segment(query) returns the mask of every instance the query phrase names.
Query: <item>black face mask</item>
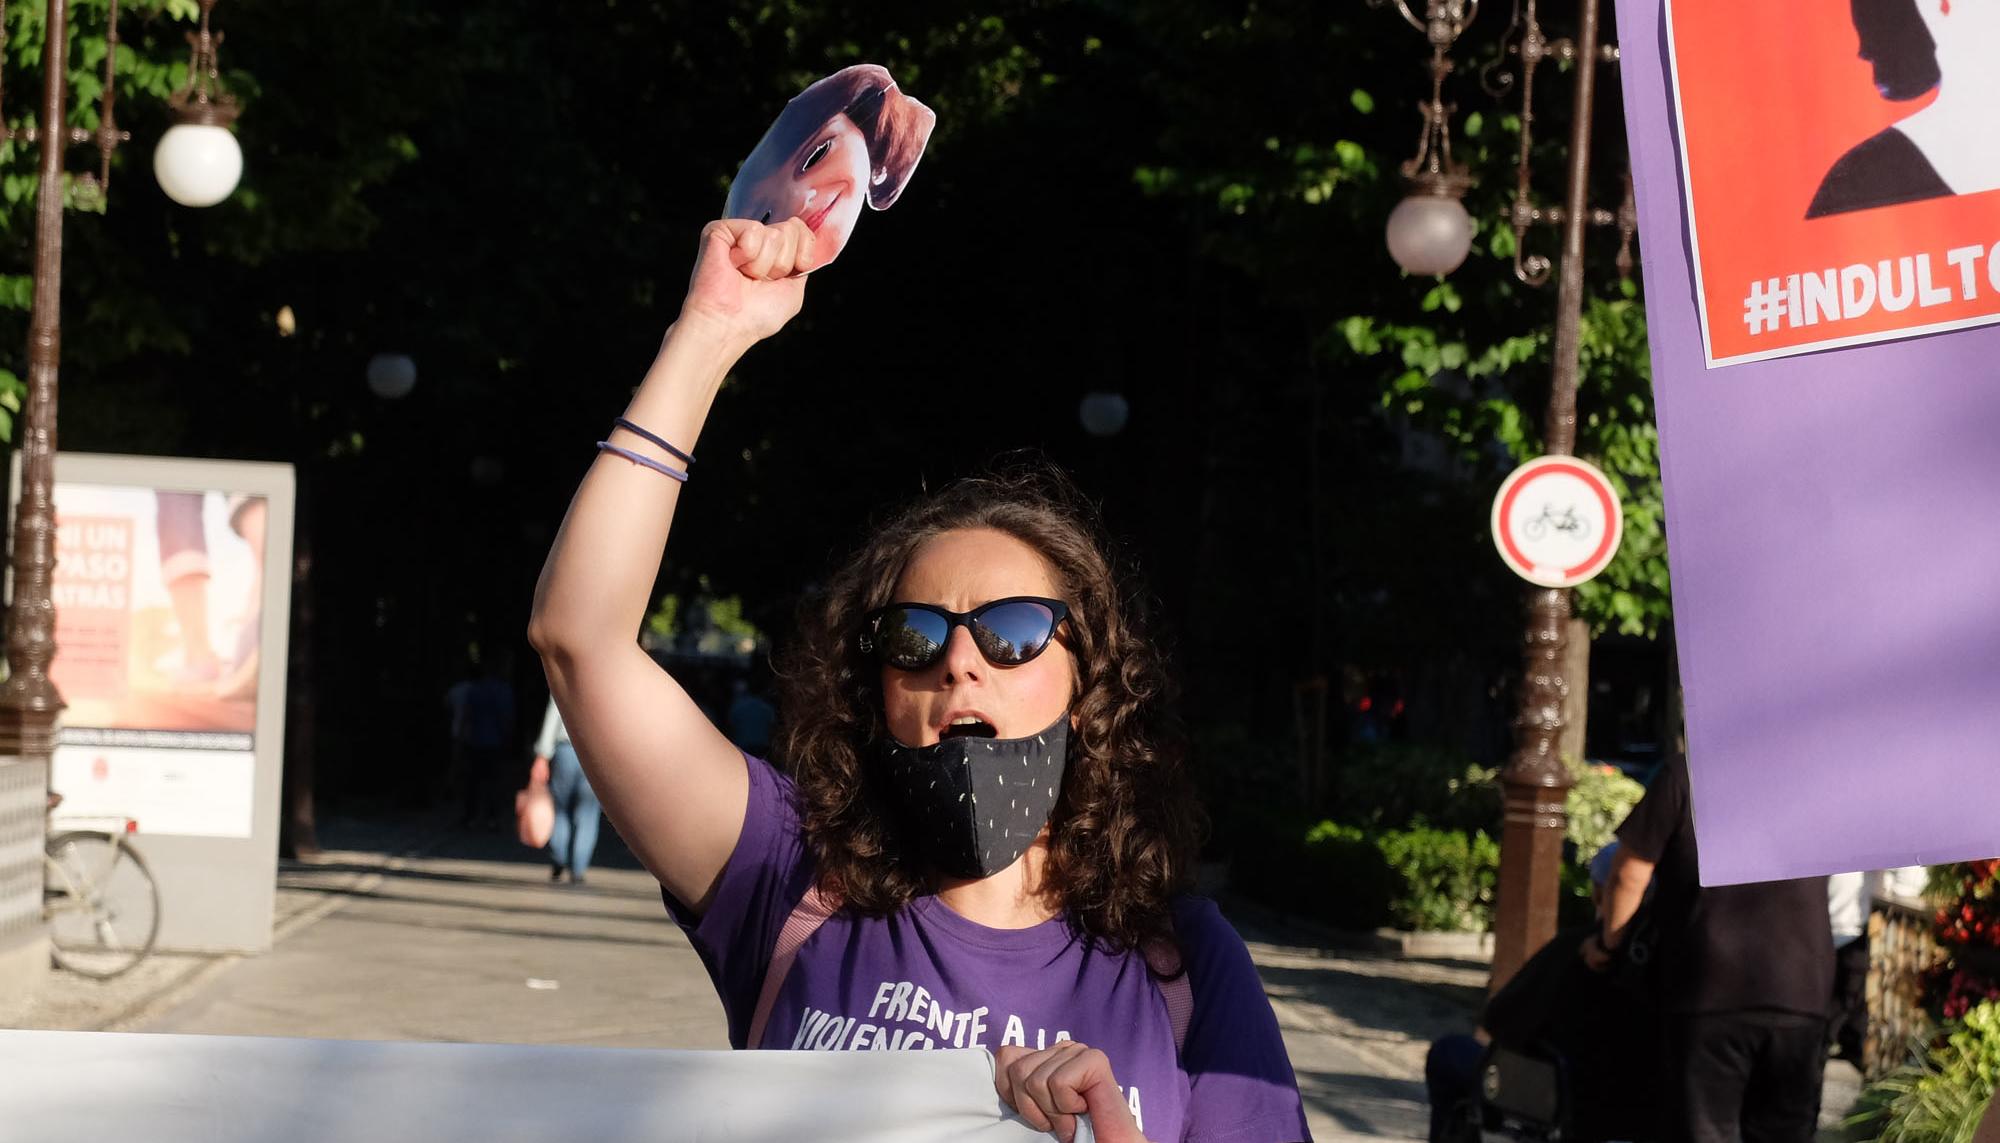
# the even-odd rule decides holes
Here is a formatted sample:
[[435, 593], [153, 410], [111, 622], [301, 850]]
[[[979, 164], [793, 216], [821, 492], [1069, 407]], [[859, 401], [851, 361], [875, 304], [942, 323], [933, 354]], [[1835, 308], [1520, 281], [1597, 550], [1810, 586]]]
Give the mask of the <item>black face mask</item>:
[[1068, 712], [1040, 733], [1017, 739], [949, 738], [927, 747], [909, 747], [885, 736], [878, 748], [879, 777], [895, 806], [901, 835], [929, 867], [951, 876], [972, 879], [986, 878], [1012, 865], [1038, 836], [1054, 809], [1066, 765]]

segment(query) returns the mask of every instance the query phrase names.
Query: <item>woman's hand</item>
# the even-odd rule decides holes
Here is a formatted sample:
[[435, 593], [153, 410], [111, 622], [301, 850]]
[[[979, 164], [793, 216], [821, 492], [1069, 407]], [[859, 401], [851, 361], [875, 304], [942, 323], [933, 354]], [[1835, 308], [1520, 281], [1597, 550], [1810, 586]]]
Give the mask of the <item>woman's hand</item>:
[[1064, 1041], [1045, 1050], [1033, 1051], [1017, 1046], [1003, 1046], [996, 1051], [996, 1087], [1002, 1099], [1032, 1127], [1055, 1134], [1058, 1139], [1068, 1143], [1076, 1135], [1076, 1114], [1088, 1114], [1095, 1138], [1101, 1143], [1146, 1143], [1112, 1074], [1108, 1058], [1103, 1052], [1074, 1041]]
[[821, 264], [814, 234], [797, 217], [773, 226], [746, 219], [721, 219], [703, 228], [699, 252], [677, 326], [697, 325], [720, 337], [737, 353], [780, 330], [801, 309], [806, 275]]

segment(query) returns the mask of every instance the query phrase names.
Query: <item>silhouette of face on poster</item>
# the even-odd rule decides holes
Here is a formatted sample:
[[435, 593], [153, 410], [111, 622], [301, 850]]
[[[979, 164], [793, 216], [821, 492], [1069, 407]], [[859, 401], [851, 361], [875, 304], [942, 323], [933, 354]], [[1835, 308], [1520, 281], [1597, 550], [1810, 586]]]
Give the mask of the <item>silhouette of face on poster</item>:
[[1912, 101], [1930, 92], [1940, 82], [1934, 42], [1916, 7], [1916, 0], [1851, 0], [1851, 14], [1859, 39], [1859, 56], [1872, 65], [1874, 84], [1883, 99], [1895, 101]]
[[1859, 41], [1859, 55], [1871, 64], [1873, 83], [1883, 100], [1911, 102], [1936, 93], [1934, 99], [1885, 130], [1854, 146], [1828, 171], [1806, 214], [1810, 218], [2000, 188], [2000, 133], [1992, 129], [1993, 108], [2000, 107], [2000, 0], [1850, 0], [1850, 10]]
[[829, 263], [844, 248], [864, 204], [883, 211], [895, 202], [921, 158], [936, 119], [931, 109], [902, 93], [889, 73], [878, 65], [853, 65], [814, 83], [789, 102], [743, 164], [731, 186], [724, 209], [725, 216], [775, 223], [798, 216], [830, 247], [824, 258]]

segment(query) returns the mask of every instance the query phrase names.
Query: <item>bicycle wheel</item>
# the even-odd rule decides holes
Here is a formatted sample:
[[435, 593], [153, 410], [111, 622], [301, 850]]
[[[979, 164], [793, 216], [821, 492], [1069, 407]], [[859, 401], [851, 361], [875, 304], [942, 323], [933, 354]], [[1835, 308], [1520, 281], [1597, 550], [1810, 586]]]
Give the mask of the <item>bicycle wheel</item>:
[[54, 959], [64, 969], [97, 979], [111, 979], [129, 970], [151, 953], [157, 934], [161, 914], [157, 886], [143, 859], [119, 835], [81, 830], [52, 836], [46, 844], [44, 903]]

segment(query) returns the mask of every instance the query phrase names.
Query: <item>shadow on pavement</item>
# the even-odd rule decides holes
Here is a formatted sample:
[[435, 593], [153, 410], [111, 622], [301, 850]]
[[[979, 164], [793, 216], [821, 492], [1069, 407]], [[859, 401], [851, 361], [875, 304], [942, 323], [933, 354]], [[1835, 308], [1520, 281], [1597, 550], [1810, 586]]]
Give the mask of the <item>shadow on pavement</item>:
[[[286, 889], [320, 896], [383, 904], [472, 910], [523, 917], [573, 918], [586, 920], [673, 925], [662, 904], [656, 914], [637, 915], [582, 907], [564, 907], [560, 900], [547, 905], [524, 906], [443, 896], [395, 892], [390, 887], [400, 874], [386, 874], [382, 885], [372, 889], [362, 889], [351, 886], [287, 884]], [[608, 903], [621, 900], [658, 902], [657, 894], [635, 894], [596, 887], [548, 886], [548, 893], [558, 898], [588, 898]], [[468, 878], [453, 880], [532, 890], [537, 887], [531, 884]]]
[[[514, 835], [511, 827], [462, 828], [448, 816], [434, 812], [386, 811], [366, 816], [324, 815], [315, 826], [321, 850], [328, 852], [368, 852], [392, 855], [404, 854], [421, 847], [428, 858], [547, 866], [547, 852], [523, 846]], [[607, 819], [603, 822], [591, 867], [636, 870], [642, 867]], [[287, 859], [286, 864], [305, 869], [325, 868], [327, 864], [315, 859]]]
[[1359, 1135], [1423, 1138], [1428, 1129], [1426, 1089], [1421, 1081], [1369, 1075], [1301, 1070], [1297, 1072], [1300, 1093], [1308, 1109], [1334, 1122], [1343, 1131]]
[[376, 917], [347, 914], [342, 917], [348, 925], [374, 925], [397, 929], [419, 928], [500, 937], [512, 937], [571, 942], [594, 946], [612, 946], [658, 948], [678, 947], [682, 943], [677, 938], [678, 930], [664, 927], [658, 937], [647, 939], [613, 936], [598, 931], [570, 932], [548, 928], [522, 928], [491, 925], [456, 923], [417, 924], [406, 918]]

